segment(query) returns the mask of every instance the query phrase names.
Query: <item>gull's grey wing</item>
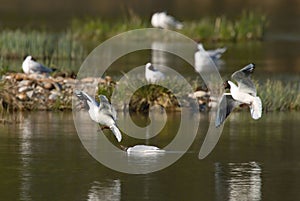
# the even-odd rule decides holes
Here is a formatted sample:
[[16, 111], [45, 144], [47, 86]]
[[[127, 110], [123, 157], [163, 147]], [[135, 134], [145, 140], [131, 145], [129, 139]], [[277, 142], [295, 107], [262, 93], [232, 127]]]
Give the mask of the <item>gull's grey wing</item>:
[[84, 102], [84, 105], [87, 110], [89, 110], [89, 104], [88, 106], [87, 101], [91, 102], [94, 105], [98, 107], [99, 105], [95, 100], [86, 93], [83, 91], [76, 90], [74, 91], [75, 95], [79, 98], [78, 99]]
[[38, 72], [43, 73], [43, 72], [48, 73], [52, 72], [52, 69], [49, 68], [44, 66], [43, 65], [39, 63], [34, 60], [31, 60], [29, 66], [30, 64], [30, 70], [34, 72]]
[[222, 124], [229, 115], [235, 108], [241, 104], [241, 103], [233, 99], [234, 98], [230, 95], [232, 94], [223, 94], [223, 96], [222, 96], [218, 106], [216, 119], [215, 122], [215, 126], [218, 127]]
[[99, 95], [100, 103], [99, 108], [103, 113], [108, 115], [112, 117], [115, 121], [117, 119], [116, 116], [117, 113], [116, 112], [112, 105], [111, 105], [109, 101], [105, 95]]
[[251, 63], [240, 70], [233, 73], [231, 77], [238, 82], [238, 86], [240, 90], [240, 91], [251, 94], [251, 95], [256, 96], [256, 89], [254, 84], [251, 79], [251, 74], [254, 72], [255, 66], [253, 63]]
[[218, 48], [214, 50], [208, 50], [206, 51], [211, 58], [214, 59], [219, 59], [222, 55], [227, 49], [226, 47], [222, 48]]
[[179, 28], [183, 26], [182, 23], [175, 19], [173, 16], [167, 15], [166, 20], [168, 25], [173, 26], [171, 27]]

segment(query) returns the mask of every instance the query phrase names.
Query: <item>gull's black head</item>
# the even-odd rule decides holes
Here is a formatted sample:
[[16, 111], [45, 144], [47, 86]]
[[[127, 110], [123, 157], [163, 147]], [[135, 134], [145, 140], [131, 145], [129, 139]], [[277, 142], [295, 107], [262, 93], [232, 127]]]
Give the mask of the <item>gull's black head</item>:
[[230, 89], [230, 83], [229, 85], [228, 80], [224, 82], [223, 85], [225, 90], [228, 89]]
[[27, 53], [23, 58], [24, 61], [29, 55]]
[[23, 61], [24, 60], [28, 57], [30, 56], [32, 58], [30, 60], [36, 61], [37, 60], [30, 55], [27, 54], [23, 57]]

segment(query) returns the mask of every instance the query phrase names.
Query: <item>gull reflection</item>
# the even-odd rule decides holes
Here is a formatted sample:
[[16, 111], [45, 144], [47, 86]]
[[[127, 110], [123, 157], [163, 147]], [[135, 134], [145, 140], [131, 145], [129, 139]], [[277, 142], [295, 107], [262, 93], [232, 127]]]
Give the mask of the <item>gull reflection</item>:
[[162, 51], [167, 49], [168, 45], [170, 45], [169, 43], [156, 41], [152, 43], [151, 48], [152, 50], [151, 55], [152, 53], [151, 63], [156, 64], [162, 65], [164, 66], [168, 66], [169, 59], [168, 54], [168, 53], [164, 51]]
[[21, 168], [22, 167], [20, 171], [21, 183], [20, 189], [21, 193], [20, 194], [21, 200], [31, 200], [30, 194], [31, 182], [31, 178], [32, 178], [30, 170], [30, 166], [32, 159], [32, 152], [33, 154], [32, 147], [32, 136], [33, 138], [32, 126], [31, 122], [29, 118], [25, 118], [23, 122], [19, 124], [21, 132], [20, 149]]
[[217, 200], [224, 200], [224, 198], [229, 198], [225, 200], [236, 201], [241, 201], [246, 200], [257, 201], [262, 199], [261, 191], [262, 183], [261, 173], [262, 171], [260, 166], [257, 162], [253, 162], [243, 163], [229, 163], [225, 165], [219, 163], [215, 163], [215, 170], [216, 196]]
[[102, 183], [97, 181], [94, 181], [88, 193], [88, 201], [107, 201], [105, 200], [114, 201], [120, 201], [121, 199], [121, 183], [119, 179], [115, 179], [117, 180], [111, 180]]

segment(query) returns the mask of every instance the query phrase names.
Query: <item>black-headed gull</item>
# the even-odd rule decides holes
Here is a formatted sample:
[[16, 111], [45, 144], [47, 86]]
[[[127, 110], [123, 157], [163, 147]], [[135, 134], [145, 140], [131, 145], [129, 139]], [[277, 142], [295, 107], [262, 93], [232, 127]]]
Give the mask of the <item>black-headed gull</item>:
[[175, 19], [173, 16], [167, 15], [167, 13], [165, 12], [157, 12], [152, 15], [151, 22], [152, 26], [156, 28], [171, 29], [175, 28], [176, 29], [181, 29], [183, 28], [183, 24]]
[[222, 55], [227, 49], [226, 47], [214, 49], [215, 50], [205, 50], [203, 45], [204, 44], [200, 43], [198, 45], [198, 51], [205, 51], [211, 59], [220, 59]]
[[127, 147], [120, 145], [121, 149], [125, 151], [129, 154], [140, 154], [145, 155], [150, 154], [165, 153], [165, 150], [163, 150], [155, 146], [145, 145], [136, 145], [132, 147]]
[[225, 88], [230, 88], [230, 93], [224, 93], [220, 101], [218, 106], [217, 115], [215, 123], [215, 126], [218, 127], [222, 124], [232, 111], [237, 107], [243, 104], [249, 105], [250, 109], [251, 115], [253, 119], [259, 119], [262, 115], [262, 104], [261, 100], [257, 95], [256, 89], [254, 84], [251, 79], [251, 74], [253, 73], [255, 66], [254, 64], [249, 64], [240, 70], [233, 73], [231, 77], [236, 81], [238, 85], [237, 85], [231, 81], [225, 81]]
[[165, 77], [165, 75], [157, 69], [155, 68], [153, 64], [149, 63], [148, 62], [145, 66], [145, 76], [146, 80], [150, 83], [157, 83], [159, 81], [163, 80]]
[[109, 102], [105, 95], [99, 95], [100, 103], [96, 102], [93, 98], [83, 91], [75, 90], [75, 94], [80, 100], [84, 101], [85, 106], [88, 111], [90, 118], [94, 121], [102, 125], [102, 129], [107, 127], [111, 130], [119, 142], [123, 139], [121, 133], [116, 125], [116, 121], [117, 117], [116, 116], [116, 112], [112, 105]]
[[[205, 68], [207, 65], [208, 67], [213, 64], [219, 66], [224, 62], [220, 59], [222, 55], [226, 50], [227, 49], [226, 47], [222, 48], [218, 48], [213, 50], [205, 50], [203, 46], [203, 44], [199, 43], [198, 46], [197, 50], [194, 55], [195, 63], [195, 68], [198, 72], [200, 72], [206, 69]], [[213, 63], [210, 62], [212, 61]]]
[[28, 55], [29, 56], [25, 56], [22, 65], [23, 72], [27, 74], [36, 73], [40, 74], [44, 73], [48, 73], [46, 74], [53, 72], [53, 69], [47, 67], [37, 62], [32, 56]]

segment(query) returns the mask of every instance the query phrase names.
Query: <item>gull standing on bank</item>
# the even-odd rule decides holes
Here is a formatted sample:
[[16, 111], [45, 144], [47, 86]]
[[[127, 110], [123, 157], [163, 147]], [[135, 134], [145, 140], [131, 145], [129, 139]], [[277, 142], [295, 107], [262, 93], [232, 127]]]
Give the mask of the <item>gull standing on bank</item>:
[[32, 56], [28, 55], [29, 56], [25, 56], [22, 65], [23, 72], [27, 74], [35, 73], [40, 74], [45, 73], [47, 74], [53, 72], [53, 69], [47, 67], [37, 62]]
[[155, 68], [153, 64], [149, 63], [148, 62], [145, 66], [145, 76], [146, 80], [150, 83], [157, 83], [159, 81], [163, 80], [165, 77], [165, 75], [157, 69]]
[[105, 128], [109, 128], [113, 133], [118, 141], [119, 143], [122, 139], [122, 137], [121, 133], [116, 125], [116, 118], [117, 120], [116, 114], [117, 114], [115, 110], [111, 104], [109, 102], [105, 95], [99, 95], [100, 103], [96, 102], [93, 98], [83, 91], [75, 90], [75, 94], [80, 100], [84, 102], [84, 105], [88, 112], [91, 119], [102, 126], [101, 128], [103, 129]]
[[237, 107], [243, 104], [249, 105], [250, 109], [251, 115], [253, 119], [257, 119], [261, 118], [262, 114], [262, 104], [261, 100], [257, 95], [256, 89], [254, 84], [251, 79], [251, 74], [253, 73], [255, 66], [254, 64], [249, 64], [242, 69], [233, 73], [231, 77], [236, 81], [238, 85], [237, 85], [231, 81], [224, 82], [225, 88], [230, 89], [230, 93], [224, 93], [220, 101], [218, 106], [217, 115], [215, 123], [215, 126], [218, 127], [222, 124], [232, 111]]
[[151, 22], [152, 26], [156, 28], [169, 29], [181, 29], [183, 28], [183, 24], [175, 19], [173, 16], [167, 15], [167, 13], [165, 12], [157, 12], [152, 15]]

